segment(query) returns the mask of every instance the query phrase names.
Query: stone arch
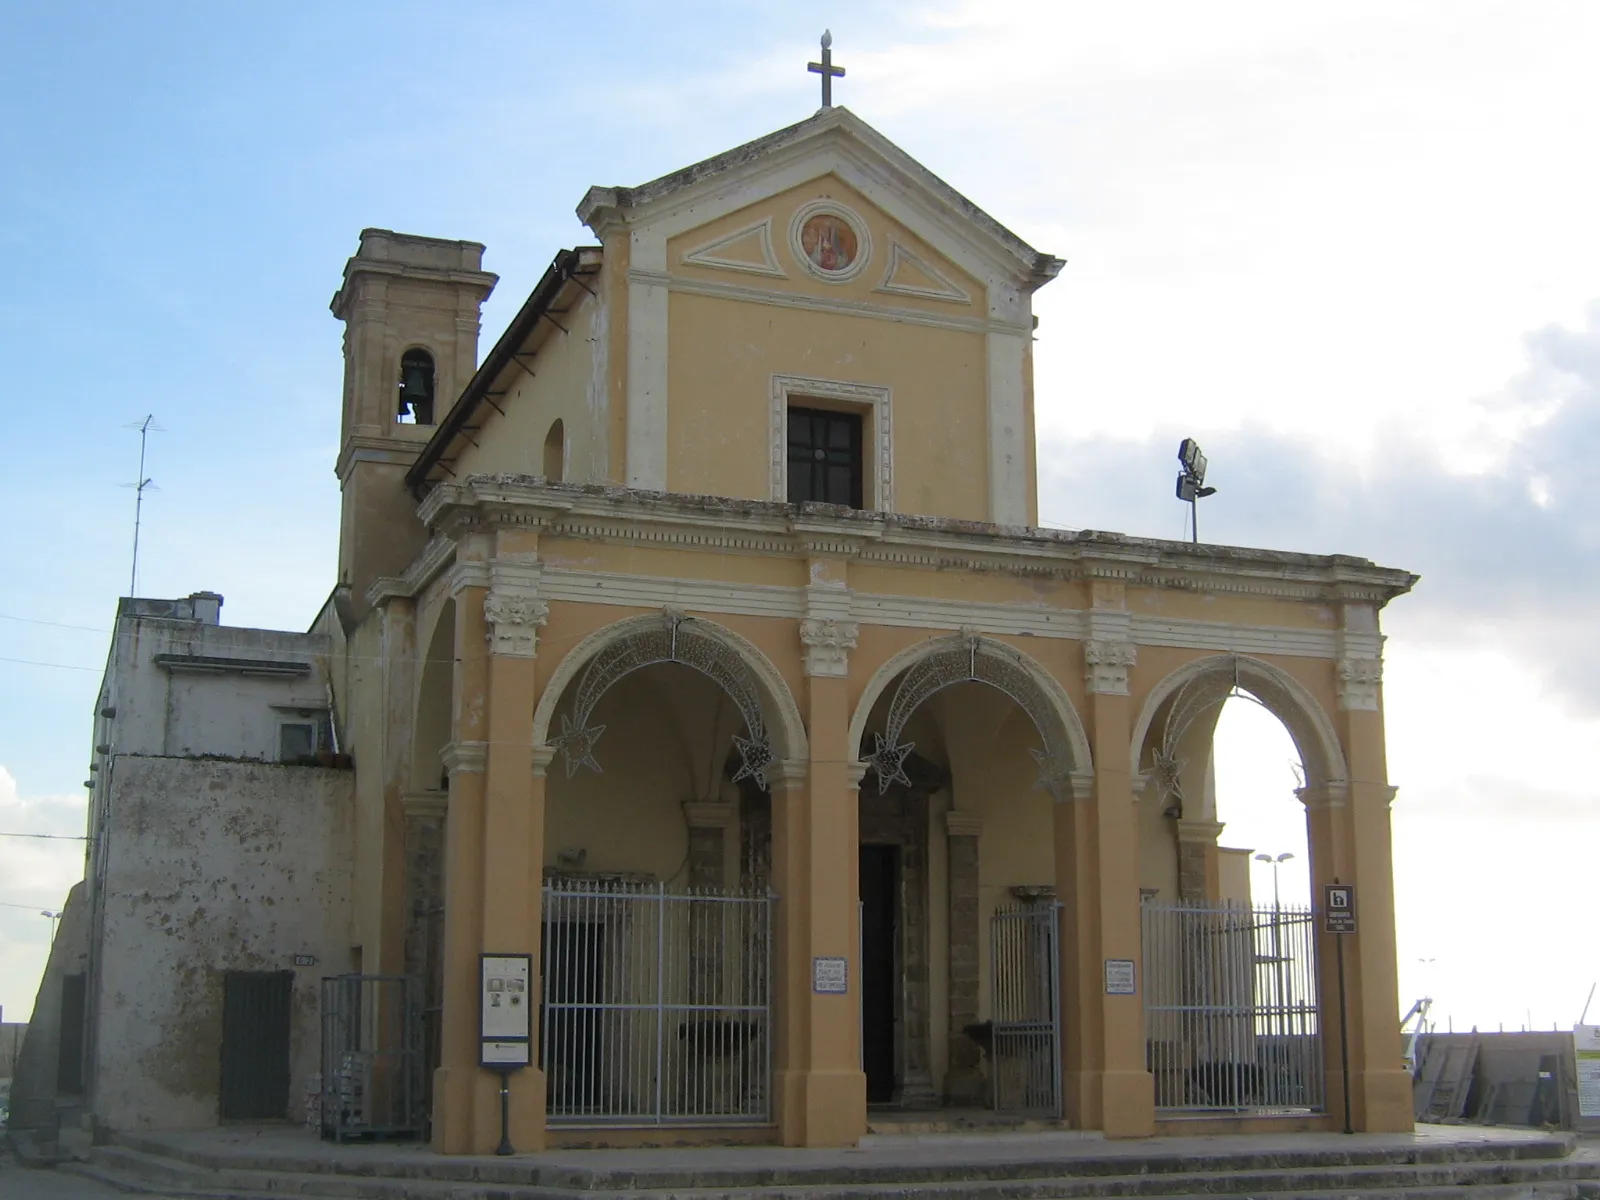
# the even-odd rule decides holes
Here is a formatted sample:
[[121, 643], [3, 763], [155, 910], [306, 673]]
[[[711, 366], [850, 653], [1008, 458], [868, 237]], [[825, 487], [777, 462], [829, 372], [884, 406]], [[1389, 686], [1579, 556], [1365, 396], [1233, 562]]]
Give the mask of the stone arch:
[[[767, 770], [778, 760], [808, 760], [808, 743], [799, 708], [781, 674], [753, 643], [717, 623], [669, 610], [626, 619], [586, 636], [558, 665], [535, 708], [533, 727], [534, 745], [550, 745], [565, 759], [569, 776], [581, 765], [596, 766], [591, 752], [604, 727], [591, 727], [588, 719], [599, 700], [617, 681], [637, 670], [657, 663], [676, 662], [702, 673], [724, 688], [745, 717], [748, 737], [735, 739], [743, 761], [738, 777], [752, 778], [765, 790]], [[552, 737], [550, 730], [555, 714], [569, 690], [574, 690], [572, 709], [563, 715], [561, 732]]]
[[1093, 773], [1092, 759], [1088, 737], [1066, 691], [1052, 675], [1029, 656], [1005, 643], [977, 635], [954, 634], [921, 641], [887, 660], [868, 681], [850, 724], [848, 745], [858, 753], [871, 712], [881, 696], [897, 678], [901, 679], [891, 704], [890, 727], [867, 762], [878, 774], [881, 787], [903, 776], [899, 766], [908, 747], [897, 743], [901, 725], [928, 697], [953, 684], [970, 681], [985, 683], [1011, 697], [1027, 713], [1043, 743], [1043, 750], [1033, 752], [1041, 770], [1038, 784], [1059, 800], [1070, 798], [1073, 776]]
[[410, 770], [410, 787], [425, 790], [440, 790], [442, 765], [440, 753], [453, 736], [455, 673], [455, 630], [456, 602], [452, 597], [439, 606], [425, 637], [419, 638], [417, 644], [421, 649], [413, 714], [412, 759]]
[[[1158, 721], [1182, 723], [1221, 705], [1236, 685], [1249, 692], [1284, 724], [1300, 756], [1308, 787], [1319, 788], [1348, 780], [1348, 772], [1336, 729], [1328, 713], [1307, 688], [1281, 668], [1262, 660], [1239, 654], [1221, 654], [1195, 659], [1174, 670], [1154, 687], [1146, 699], [1134, 727], [1130, 755], [1130, 770], [1135, 779], [1156, 764], [1144, 761], [1147, 744]], [[1181, 736], [1182, 728], [1172, 728], [1173, 737]]]

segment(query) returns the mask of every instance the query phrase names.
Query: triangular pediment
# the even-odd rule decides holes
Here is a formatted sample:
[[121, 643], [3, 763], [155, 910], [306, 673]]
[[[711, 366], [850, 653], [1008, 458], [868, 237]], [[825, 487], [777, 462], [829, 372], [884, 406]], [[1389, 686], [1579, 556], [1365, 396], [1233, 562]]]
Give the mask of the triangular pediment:
[[772, 239], [772, 220], [768, 218], [698, 245], [682, 255], [682, 262], [717, 269], [780, 278], [789, 278], [778, 262]]
[[[972, 278], [1028, 293], [1053, 278], [1063, 264], [1058, 258], [1036, 250], [846, 108], [828, 108], [801, 122], [638, 187], [591, 188], [578, 208], [578, 217], [604, 239], [619, 227], [650, 232], [663, 240], [677, 237], [813, 180], [832, 175], [851, 187]], [[689, 252], [722, 260], [695, 264], [725, 269], [761, 270], [776, 235], [770, 234], [762, 247], [752, 225], [733, 233], [719, 230], [720, 248], [714, 240]], [[919, 254], [920, 265], [901, 256], [898, 273], [881, 277], [886, 290], [925, 299], [957, 300], [964, 290]]]
[[875, 290], [883, 293], [967, 304], [973, 299], [968, 292], [922, 258], [898, 242], [891, 245], [883, 280]]

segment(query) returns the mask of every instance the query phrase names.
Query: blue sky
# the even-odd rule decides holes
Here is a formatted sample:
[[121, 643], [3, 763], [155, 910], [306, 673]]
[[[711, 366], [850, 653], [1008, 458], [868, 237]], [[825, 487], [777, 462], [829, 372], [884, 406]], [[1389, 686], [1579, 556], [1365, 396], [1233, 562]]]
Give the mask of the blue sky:
[[[1200, 436], [1221, 491], [1205, 505], [1201, 532], [1220, 541], [1361, 554], [1425, 577], [1388, 615], [1388, 703], [1401, 897], [1402, 989], [1435, 991], [1458, 1023], [1571, 1020], [1600, 964], [1558, 927], [1528, 931], [1517, 907], [1538, 894], [1542, 911], [1576, 913], [1590, 906], [1582, 846], [1600, 839], [1600, 798], [1580, 767], [1600, 741], [1600, 637], [1590, 627], [1600, 532], [1581, 491], [1600, 443], [1599, 85], [1588, 56], [1600, 33], [1600, 11], [1586, 3], [1027, 3], [643, 5], [1, 4], [0, 332], [9, 422], [0, 614], [0, 830], [79, 831], [92, 706], [116, 597], [127, 590], [138, 418], [155, 413], [139, 592], [222, 591], [228, 624], [303, 628], [332, 584], [341, 329], [326, 307], [363, 226], [481, 240], [502, 283], [484, 311], [487, 348], [558, 248], [588, 241], [572, 210], [590, 184], [636, 184], [810, 114], [817, 83], [803, 68], [825, 23], [847, 74], [835, 96], [1028, 240], [1069, 262], [1037, 302], [1042, 511], [1050, 524], [1182, 537], [1183, 512], [1169, 496], [1178, 437]], [[52, 907], [75, 874], [73, 845], [1, 839], [0, 998], [10, 1017], [29, 1005]], [[1282, 850], [1298, 832], [1280, 734], [1248, 713], [1230, 715], [1224, 750], [1226, 840]], [[1438, 905], [1488, 885], [1505, 916], [1504, 957], [1488, 964], [1471, 938], [1435, 920]]]

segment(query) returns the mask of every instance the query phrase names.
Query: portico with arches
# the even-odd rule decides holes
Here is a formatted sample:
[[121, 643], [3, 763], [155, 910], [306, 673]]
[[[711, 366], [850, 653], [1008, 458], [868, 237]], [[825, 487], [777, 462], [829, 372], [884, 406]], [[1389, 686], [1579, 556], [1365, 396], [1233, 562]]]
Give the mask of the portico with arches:
[[[592, 188], [578, 209], [599, 244], [561, 251], [487, 356], [477, 357], [478, 304], [494, 285], [475, 244], [366, 230], [334, 307], [348, 326], [341, 587], [318, 623], [338, 647], [333, 704], [357, 773], [356, 972], [422, 980], [430, 1138], [445, 1153], [488, 1153], [500, 1139], [500, 1077], [480, 1064], [480, 955], [531, 955], [535, 1051], [509, 1079], [510, 1138], [518, 1149], [659, 1139], [852, 1146], [880, 1113], [993, 1109], [1129, 1138], [1178, 1129], [1333, 1129], [1343, 1101], [1326, 1024], [1336, 1007], [1321, 934], [1290, 955], [1290, 920], [1229, 891], [1209, 745], [1222, 702], [1247, 694], [1282, 720], [1300, 755], [1314, 881], [1355, 884], [1362, 928], [1347, 944], [1352, 1116], [1365, 1131], [1410, 1128], [1410, 1087], [1400, 1062], [1378, 615], [1415, 577], [1351, 557], [1228, 548], [1038, 527], [1032, 382], [1033, 296], [1064, 264], [1029, 246], [844, 108], [828, 107], [797, 125], [638, 188]], [[417, 403], [416, 348], [431, 353], [430, 406]]]

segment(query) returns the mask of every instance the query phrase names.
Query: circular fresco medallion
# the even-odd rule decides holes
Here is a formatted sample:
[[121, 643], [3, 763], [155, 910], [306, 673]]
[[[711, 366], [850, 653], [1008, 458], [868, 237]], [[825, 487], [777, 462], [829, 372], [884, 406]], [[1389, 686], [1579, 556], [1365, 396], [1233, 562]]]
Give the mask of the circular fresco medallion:
[[809, 262], [820, 271], [834, 273], [845, 271], [854, 263], [859, 251], [858, 240], [854, 231], [844, 219], [834, 214], [818, 214], [808, 219], [801, 228], [802, 250]]
[[865, 266], [871, 250], [865, 226], [851, 214], [823, 200], [809, 204], [799, 211], [791, 228], [792, 244], [797, 254], [812, 273], [829, 282], [840, 282], [853, 277]]

